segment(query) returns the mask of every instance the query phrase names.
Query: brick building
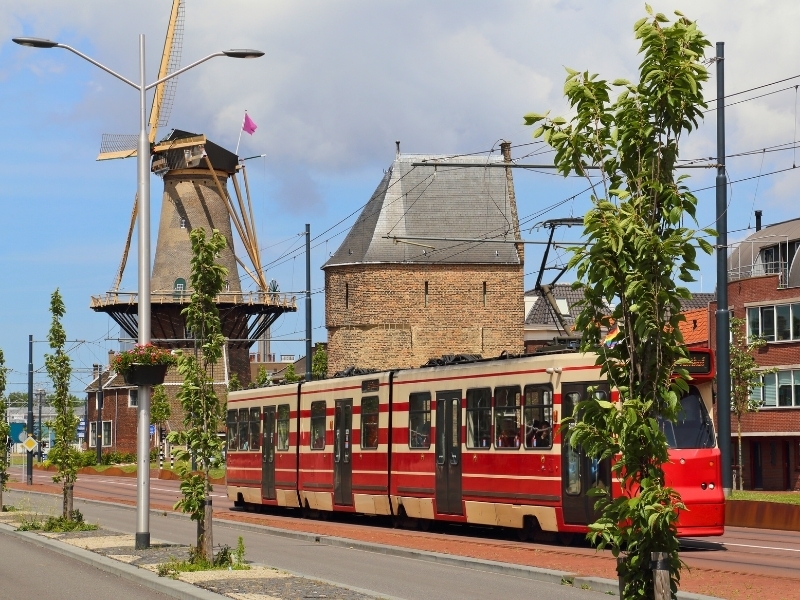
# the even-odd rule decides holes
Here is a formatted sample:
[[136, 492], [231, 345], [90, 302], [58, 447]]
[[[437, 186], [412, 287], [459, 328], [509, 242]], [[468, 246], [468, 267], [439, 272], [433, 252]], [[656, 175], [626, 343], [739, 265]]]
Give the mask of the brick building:
[[[762, 376], [763, 388], [754, 390], [753, 396], [764, 404], [758, 412], [745, 414], [742, 420], [743, 450], [742, 469], [745, 488], [775, 490], [800, 489], [800, 262], [794, 260], [800, 241], [800, 218], [760, 229], [760, 211], [757, 211], [757, 231], [741, 242], [728, 258], [729, 275], [728, 296], [729, 308], [733, 316], [747, 319], [748, 336], [761, 336], [768, 342], [757, 352], [756, 359], [761, 368], [778, 370]], [[716, 329], [713, 316], [716, 310], [716, 302], [709, 306], [709, 338], [714, 348]], [[736, 444], [737, 419], [732, 415], [731, 426], [734, 464], [738, 459]]]
[[[126, 384], [121, 374], [116, 373], [107, 366], [103, 366], [102, 382], [104, 402], [101, 414], [102, 424], [102, 443], [104, 452], [136, 453], [137, 417], [137, 387]], [[165, 378], [164, 387], [171, 410], [171, 417], [164, 426], [167, 432], [183, 429], [183, 411], [177, 396], [179, 389], [183, 382], [175, 367], [170, 367]], [[95, 371], [93, 379], [85, 389], [87, 396], [88, 422], [88, 447], [92, 449], [96, 448], [96, 425], [98, 417], [97, 395], [99, 378]], [[226, 361], [222, 360], [220, 365], [216, 366], [213, 376], [215, 389], [220, 400], [224, 406], [227, 396], [227, 374], [224, 367]], [[159, 441], [156, 436], [151, 436], [151, 447], [155, 447]], [[113, 358], [113, 353], [109, 353], [109, 358]]]
[[[398, 154], [340, 247], [324, 265], [329, 375], [352, 365], [378, 369], [419, 366], [432, 357], [460, 353], [495, 356], [504, 351], [518, 353], [523, 350], [521, 322], [523, 318], [523, 246], [505, 241], [520, 238], [511, 169], [485, 167], [487, 158], [458, 157], [459, 164], [470, 163], [484, 168], [447, 167], [448, 157]], [[510, 160], [510, 143], [503, 145], [505, 160]], [[499, 164], [504, 158], [489, 158], [489, 162]], [[426, 161], [430, 166], [413, 166]]]

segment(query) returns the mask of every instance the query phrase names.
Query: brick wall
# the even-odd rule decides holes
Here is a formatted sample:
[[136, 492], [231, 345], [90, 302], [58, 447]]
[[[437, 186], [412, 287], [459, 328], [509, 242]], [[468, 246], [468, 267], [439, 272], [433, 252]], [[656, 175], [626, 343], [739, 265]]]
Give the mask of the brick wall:
[[[518, 353], [523, 351], [524, 306], [522, 268], [518, 265], [427, 265], [379, 264], [329, 267], [326, 271], [326, 325], [328, 332], [329, 374], [353, 365], [378, 369], [419, 366], [432, 357], [456, 353], [472, 353], [495, 357], [503, 351]], [[425, 282], [428, 286], [427, 301], [425, 295]], [[486, 299], [484, 303], [484, 281], [486, 285]]]
[[[787, 489], [800, 490], [800, 472], [798, 438], [770, 437], [749, 438], [742, 438], [742, 456], [744, 487], [748, 489], [754, 489], [756, 482], [754, 478], [755, 450], [754, 445], [759, 444], [761, 453], [761, 466], [762, 480], [760, 489], [769, 490], [783, 490]], [[735, 435], [732, 441], [732, 456], [734, 464], [738, 464], [738, 446]]]
[[[778, 289], [778, 275], [767, 275], [734, 281], [728, 284], [728, 303], [733, 316], [742, 318], [746, 316], [745, 303], [773, 301], [781, 303], [800, 298], [800, 288]], [[767, 408], [755, 413], [745, 414], [742, 419], [742, 431], [747, 433], [764, 432], [797, 432], [800, 436], [800, 408], [791, 409]], [[764, 367], [800, 364], [800, 342], [780, 342], [767, 344], [757, 351], [756, 359], [759, 365]], [[716, 302], [711, 302], [709, 309], [709, 340], [712, 348], [716, 349], [716, 323], [714, 317], [716, 310]], [[734, 434], [737, 429], [736, 417], [732, 415], [731, 430]]]

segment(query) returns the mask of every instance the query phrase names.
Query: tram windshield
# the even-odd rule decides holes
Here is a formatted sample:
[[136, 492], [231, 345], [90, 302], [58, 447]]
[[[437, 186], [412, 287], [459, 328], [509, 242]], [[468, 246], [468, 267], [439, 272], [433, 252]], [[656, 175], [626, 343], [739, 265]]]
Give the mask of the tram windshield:
[[666, 437], [670, 448], [682, 449], [711, 448], [715, 446], [715, 439], [713, 425], [699, 392], [695, 387], [691, 387], [687, 395], [680, 400], [681, 405], [675, 424], [659, 417], [659, 424]]

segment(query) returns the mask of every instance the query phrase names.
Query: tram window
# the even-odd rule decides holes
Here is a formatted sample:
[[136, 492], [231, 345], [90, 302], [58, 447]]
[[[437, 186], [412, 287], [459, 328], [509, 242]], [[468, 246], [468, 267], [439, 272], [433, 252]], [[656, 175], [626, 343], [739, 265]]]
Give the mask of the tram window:
[[[562, 433], [562, 453], [566, 454], [567, 458], [567, 479], [565, 492], [570, 495], [579, 495], [582, 489], [581, 482], [581, 458], [579, 448], [573, 446], [570, 442], [571, 431], [574, 426], [573, 421], [568, 425], [568, 429]], [[580, 394], [576, 392], [571, 392], [564, 395], [563, 399], [564, 413], [565, 416], [573, 416], [575, 407], [579, 404], [582, 399]]]
[[682, 449], [705, 448], [715, 447], [715, 441], [713, 425], [702, 399], [696, 387], [691, 386], [688, 394], [681, 399], [677, 418], [675, 424], [660, 417], [658, 418], [659, 424], [666, 437], [669, 447]]
[[310, 419], [311, 425], [310, 429], [311, 433], [311, 449], [325, 449], [325, 435], [326, 413], [326, 401], [317, 401], [311, 403], [311, 414]]
[[239, 414], [238, 419], [239, 425], [238, 429], [239, 449], [243, 451], [249, 451], [250, 447], [249, 440], [249, 409], [244, 408], [239, 410]]
[[260, 450], [261, 422], [261, 415], [260, 408], [254, 407], [250, 409], [249, 433], [250, 443], [250, 451], [256, 451]]
[[290, 409], [288, 404], [278, 405], [277, 414], [277, 451], [286, 451], [289, 447], [289, 429]]
[[535, 386], [526, 386], [524, 395], [523, 418], [525, 435], [524, 440], [525, 448], [552, 448], [552, 393], [551, 389]]
[[379, 419], [379, 400], [377, 396], [363, 397], [361, 403], [361, 436], [360, 445], [362, 449], [376, 449], [378, 445]]
[[409, 448], [430, 449], [431, 412], [431, 394], [428, 392], [412, 393], [409, 397]]
[[238, 440], [238, 410], [227, 410], [227, 433], [228, 451], [235, 451], [239, 449]]
[[520, 448], [520, 443], [519, 411], [521, 391], [519, 386], [495, 387], [495, 448]]
[[492, 420], [491, 397], [491, 388], [467, 389], [467, 429], [466, 444], [468, 448], [489, 448], [491, 445], [491, 424]]

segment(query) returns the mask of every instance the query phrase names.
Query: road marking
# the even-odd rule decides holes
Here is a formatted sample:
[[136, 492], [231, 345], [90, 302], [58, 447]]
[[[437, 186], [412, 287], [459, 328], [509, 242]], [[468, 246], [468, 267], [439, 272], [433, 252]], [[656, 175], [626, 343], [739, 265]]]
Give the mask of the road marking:
[[[105, 483], [115, 485], [120, 485], [132, 487], [136, 487], [138, 484], [112, 480], [102, 479], [93, 479], [89, 480], [84, 480], [84, 483], [88, 483], [92, 482], [97, 483]], [[153, 487], [151, 485], [151, 490], [155, 491], [172, 492], [179, 494], [179, 489], [173, 489]], [[211, 494], [212, 497], [227, 498], [227, 494]], [[49, 478], [48, 476], [36, 474], [36, 477], [43, 478]]]
[[762, 549], [782, 551], [800, 552], [800, 549], [795, 549], [754, 545], [723, 542], [705, 542], [695, 541], [695, 543], [699, 543], [704, 545], [691, 546], [697, 549], [710, 549], [705, 544], [717, 544], [726, 547], [730, 546], [757, 549]]

